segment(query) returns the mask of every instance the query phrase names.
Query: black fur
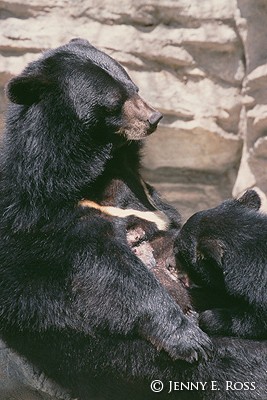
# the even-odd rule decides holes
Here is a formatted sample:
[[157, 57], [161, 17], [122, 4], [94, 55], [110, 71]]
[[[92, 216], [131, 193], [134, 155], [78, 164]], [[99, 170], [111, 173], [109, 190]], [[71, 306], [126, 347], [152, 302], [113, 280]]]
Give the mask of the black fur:
[[[267, 216], [258, 211], [261, 203], [256, 191], [250, 190], [239, 199], [226, 201], [214, 209], [200, 212], [191, 217], [181, 230], [177, 244], [179, 248], [178, 258], [181, 264], [195, 284], [200, 287], [190, 290], [203, 312], [200, 317], [200, 323], [203, 329], [213, 335], [230, 335], [248, 338], [267, 339]], [[209, 304], [201, 305], [198, 301], [199, 293], [203, 294], [206, 289]]]
[[[149, 200], [139, 174], [141, 139], [157, 128], [149, 123], [149, 115], [156, 112], [138, 97], [137, 88], [120, 65], [84, 40], [77, 39], [64, 46], [47, 52], [37, 61], [32, 63], [17, 77], [11, 80], [7, 87], [7, 95], [13, 103], [9, 109], [1, 158], [0, 237], [0, 319], [1, 333], [7, 343], [40, 367], [44, 372], [70, 390], [73, 396], [82, 400], [101, 399], [149, 398], [154, 396], [149, 387], [149, 379], [219, 380], [223, 386], [225, 378], [243, 379], [249, 362], [250, 380], [256, 381], [258, 392], [251, 392], [248, 397], [228, 396], [233, 399], [254, 399], [266, 389], [260, 378], [264, 364], [260, 344], [251, 341], [250, 350], [239, 341], [216, 342], [214, 358], [197, 366], [187, 363], [199, 359], [205, 359], [211, 348], [209, 339], [184, 313], [156, 278], [133, 252], [127, 242], [127, 229], [132, 221], [107, 216], [95, 209], [78, 206], [79, 200], [88, 199], [106, 205], [152, 211], [156, 208], [165, 212], [170, 218], [170, 231], [175, 235], [180, 227], [180, 215], [169, 206], [164, 204], [153, 189], [147, 186], [153, 201]], [[213, 392], [193, 393], [179, 393], [179, 398], [194, 398], [213, 399]], [[159, 233], [152, 223], [147, 233], [150, 238]], [[241, 346], [241, 351], [231, 351]]]

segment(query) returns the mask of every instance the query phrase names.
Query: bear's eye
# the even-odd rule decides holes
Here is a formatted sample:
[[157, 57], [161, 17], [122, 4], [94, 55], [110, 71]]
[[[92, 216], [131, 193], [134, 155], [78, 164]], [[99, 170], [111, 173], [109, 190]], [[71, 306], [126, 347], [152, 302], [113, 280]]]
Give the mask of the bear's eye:
[[117, 114], [120, 112], [123, 105], [123, 99], [120, 93], [116, 93], [106, 98], [104, 105], [104, 110], [106, 114], [113, 115]]
[[106, 106], [105, 107], [105, 112], [110, 115], [114, 115], [120, 112], [121, 108], [121, 105], [119, 104], [111, 104]]

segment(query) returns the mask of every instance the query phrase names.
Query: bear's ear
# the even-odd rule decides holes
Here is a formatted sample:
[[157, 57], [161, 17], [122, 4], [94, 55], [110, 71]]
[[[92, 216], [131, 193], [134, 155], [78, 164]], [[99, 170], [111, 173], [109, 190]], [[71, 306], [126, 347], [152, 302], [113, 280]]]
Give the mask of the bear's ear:
[[251, 209], [258, 210], [261, 206], [261, 201], [260, 197], [256, 191], [254, 190], [249, 190], [245, 192], [237, 201], [244, 206], [245, 206]]
[[89, 41], [85, 39], [77, 37], [74, 37], [76, 38], [71, 39], [69, 43], [75, 42], [79, 42], [84, 44], [91, 45]]
[[197, 247], [197, 257], [199, 260], [204, 259], [214, 259], [217, 265], [221, 265], [223, 254], [224, 256], [225, 247], [221, 241], [217, 239], [211, 238], [204, 238], [202, 239], [201, 239]]
[[31, 105], [34, 103], [38, 102], [48, 83], [44, 81], [41, 77], [34, 75], [24, 75], [22, 74], [10, 80], [6, 86], [5, 91], [7, 96], [10, 101], [17, 104], [26, 105]]

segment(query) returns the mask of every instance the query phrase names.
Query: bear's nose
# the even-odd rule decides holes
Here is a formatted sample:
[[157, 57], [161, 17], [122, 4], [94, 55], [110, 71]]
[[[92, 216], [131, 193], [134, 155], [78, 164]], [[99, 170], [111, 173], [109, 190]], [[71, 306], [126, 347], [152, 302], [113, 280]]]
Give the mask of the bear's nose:
[[163, 115], [159, 112], [158, 111], [154, 112], [149, 118], [148, 121], [151, 126], [156, 127], [159, 122], [163, 117]]

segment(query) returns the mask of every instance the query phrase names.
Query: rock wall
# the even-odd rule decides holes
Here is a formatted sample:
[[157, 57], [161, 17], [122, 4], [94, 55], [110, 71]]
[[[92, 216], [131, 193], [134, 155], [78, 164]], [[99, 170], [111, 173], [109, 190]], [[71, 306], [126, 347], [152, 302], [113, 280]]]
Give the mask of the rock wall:
[[267, 193], [267, 180], [265, 176], [267, 161], [267, 142], [265, 131], [267, 124], [267, 36], [267, 0], [145, 0], [125, 0], [121, 2], [114, 0], [0, 0], [0, 61], [1, 113], [6, 106], [2, 89], [9, 78], [21, 71], [27, 62], [36, 58], [41, 51], [62, 44], [74, 37], [83, 37], [115, 58], [125, 66], [140, 88], [141, 94], [165, 115], [157, 132], [148, 139], [144, 153], [144, 174], [149, 181], [156, 186], [165, 197], [179, 209], [185, 219], [197, 210], [213, 206], [232, 194], [238, 195], [248, 187], [258, 186], [263, 193]]

